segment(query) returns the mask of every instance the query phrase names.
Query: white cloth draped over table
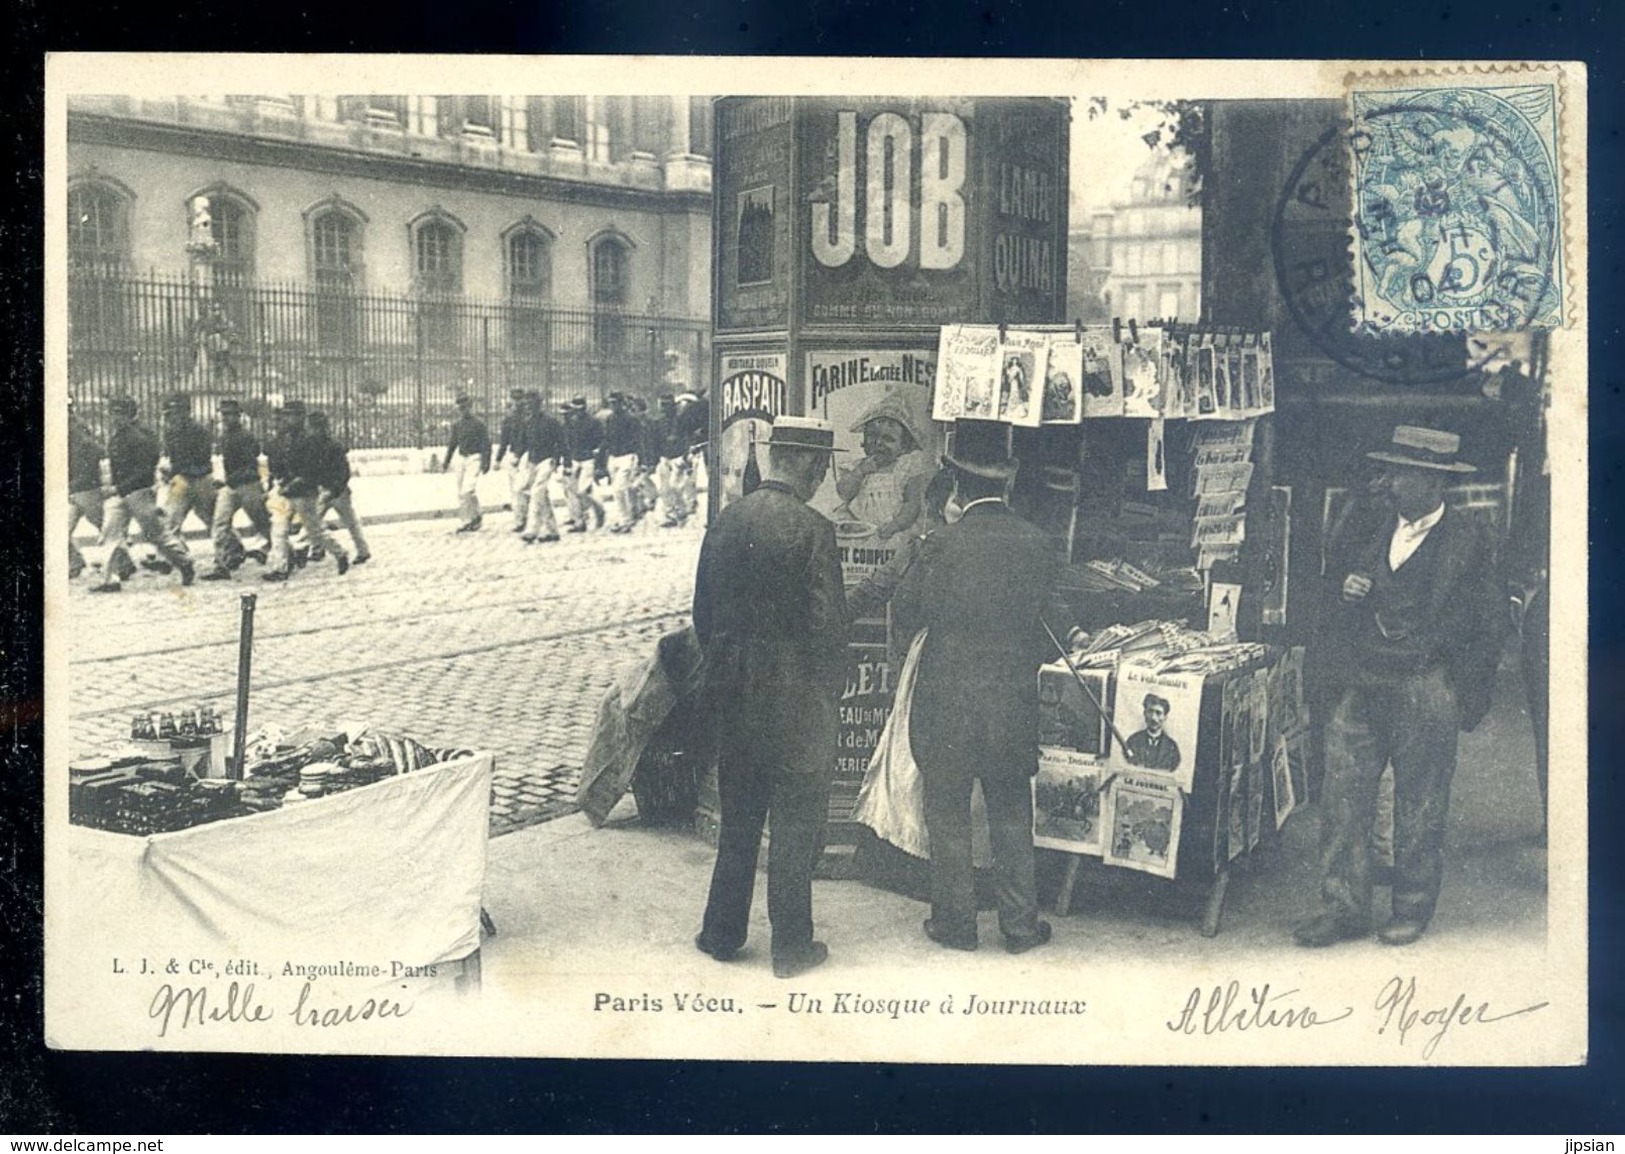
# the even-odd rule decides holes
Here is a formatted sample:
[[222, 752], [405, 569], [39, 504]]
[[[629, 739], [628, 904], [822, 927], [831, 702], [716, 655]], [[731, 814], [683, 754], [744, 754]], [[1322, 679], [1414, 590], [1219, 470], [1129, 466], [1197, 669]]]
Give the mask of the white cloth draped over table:
[[[909, 737], [910, 702], [926, 630], [921, 630], [913, 639], [898, 678], [894, 706], [877, 743], [853, 813], [853, 820], [871, 829], [881, 839], [915, 857], [929, 861], [929, 838], [925, 823], [923, 779], [911, 751]], [[980, 869], [990, 864], [988, 823], [979, 779], [972, 792], [972, 852], [974, 865]]]

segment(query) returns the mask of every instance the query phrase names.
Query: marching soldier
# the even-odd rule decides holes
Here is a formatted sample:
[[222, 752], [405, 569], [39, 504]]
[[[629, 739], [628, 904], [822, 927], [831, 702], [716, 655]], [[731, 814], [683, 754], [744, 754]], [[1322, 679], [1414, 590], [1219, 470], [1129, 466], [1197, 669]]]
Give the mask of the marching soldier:
[[190, 397], [185, 393], [174, 393], [165, 399], [163, 406], [162, 445], [165, 462], [161, 469], [165, 484], [162, 506], [173, 533], [182, 533], [188, 515], [193, 513], [212, 531], [215, 507], [216, 489], [213, 473], [211, 437], [207, 428], [192, 418]]
[[512, 532], [522, 533], [526, 525], [529, 495], [534, 478], [534, 464], [526, 453], [528, 418], [525, 391], [518, 389], [510, 391], [509, 407], [500, 424], [495, 460], [498, 468], [503, 469], [507, 478], [513, 519]]
[[[240, 553], [265, 564], [272, 541], [272, 523], [259, 470], [260, 442], [242, 423], [241, 404], [232, 397], [219, 402], [220, 434], [217, 449], [221, 458], [224, 484], [216, 494], [212, 530], [215, 553], [215, 566], [201, 578], [207, 581], [230, 580], [231, 560]], [[265, 543], [262, 548], [245, 551], [233, 525], [235, 514], [241, 508]]]
[[73, 533], [81, 520], [87, 520], [99, 531], [103, 523], [103, 499], [101, 479], [102, 446], [89, 428], [75, 413], [71, 396], [68, 403], [70, 434], [68, 461], [69, 481], [69, 515], [68, 536], [70, 581], [82, 573], [85, 564], [84, 557], [73, 542]]
[[602, 425], [588, 413], [586, 398], [577, 396], [565, 406], [563, 424], [567, 442], [568, 459], [565, 464], [564, 485], [570, 520], [567, 531], [574, 533], [588, 531], [587, 511], [590, 506], [594, 516], [595, 527], [601, 527], [605, 519], [604, 509], [591, 494], [597, 463], [604, 437]]
[[341, 576], [349, 570], [349, 558], [327, 531], [318, 507], [318, 473], [322, 467], [315, 453], [315, 442], [305, 428], [305, 403], [299, 400], [289, 400], [279, 412], [279, 430], [267, 452], [268, 464], [273, 490], [267, 502], [272, 515], [273, 539], [271, 556], [264, 580], [274, 582], [287, 581], [292, 571], [291, 522], [297, 516], [315, 546], [332, 555]]
[[525, 433], [525, 454], [532, 468], [532, 478], [525, 527], [521, 538], [526, 544], [556, 542], [560, 537], [554, 514], [550, 483], [569, 451], [564, 426], [545, 409], [539, 393], [533, 391], [527, 394], [527, 419]]
[[633, 488], [635, 484], [642, 439], [642, 429], [636, 418], [629, 412], [625, 395], [616, 391], [610, 395], [610, 410], [603, 423], [604, 435], [602, 451], [609, 474], [614, 495], [616, 515], [610, 531], [620, 534], [631, 532], [636, 522]]
[[125, 541], [130, 521], [136, 521], [148, 541], [180, 574], [182, 586], [191, 586], [196, 572], [183, 543], [176, 537], [159, 509], [154, 494], [154, 478], [161, 454], [158, 438], [138, 422], [139, 409], [133, 398], [119, 395], [109, 403], [114, 426], [107, 446], [113, 492], [104, 503], [102, 532], [99, 544], [109, 549], [102, 566], [103, 580], [90, 591], [97, 593], [121, 592], [123, 575], [133, 568]]
[[329, 509], [337, 513], [341, 523], [351, 538], [356, 551], [349, 564], [360, 565], [370, 560], [370, 552], [354, 507], [350, 487], [351, 473], [346, 446], [331, 435], [327, 413], [314, 409], [307, 416], [315, 478], [318, 485], [318, 515], [324, 519]]
[[455, 458], [460, 522], [457, 533], [475, 532], [481, 528], [482, 520], [477, 488], [479, 477], [489, 471], [491, 463], [491, 443], [488, 429], [484, 422], [474, 415], [474, 402], [470, 394], [460, 393], [455, 401], [459, 416], [452, 426], [442, 467], [443, 471], [450, 472]]

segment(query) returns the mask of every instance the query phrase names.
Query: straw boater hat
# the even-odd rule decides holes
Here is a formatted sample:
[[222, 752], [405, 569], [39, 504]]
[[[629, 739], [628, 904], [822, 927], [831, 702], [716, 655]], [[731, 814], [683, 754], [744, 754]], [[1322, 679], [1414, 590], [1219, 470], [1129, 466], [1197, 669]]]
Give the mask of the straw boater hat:
[[923, 446], [925, 442], [905, 401], [894, 392], [888, 392], [881, 399], [864, 411], [850, 427], [850, 431], [859, 433], [872, 421], [883, 418], [895, 421], [907, 431], [917, 448]]
[[1007, 479], [1015, 474], [1020, 462], [1008, 453], [1009, 426], [1002, 422], [965, 418], [961, 418], [955, 423], [953, 453], [944, 455], [942, 459], [944, 465], [968, 474], [991, 479]]
[[1460, 445], [1459, 435], [1423, 427], [1401, 425], [1396, 427], [1388, 450], [1368, 452], [1367, 458], [1389, 464], [1454, 473], [1476, 473], [1476, 467], [1457, 458]]
[[785, 416], [778, 416], [772, 423], [769, 438], [753, 440], [752, 444], [764, 444], [770, 447], [793, 448], [827, 452], [848, 452], [834, 446], [834, 427], [828, 422], [817, 418]]

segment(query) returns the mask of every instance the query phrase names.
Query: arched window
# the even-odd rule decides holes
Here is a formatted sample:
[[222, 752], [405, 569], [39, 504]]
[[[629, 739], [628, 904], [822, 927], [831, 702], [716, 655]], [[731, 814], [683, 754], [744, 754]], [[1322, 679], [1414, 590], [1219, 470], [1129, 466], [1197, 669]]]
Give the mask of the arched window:
[[354, 351], [360, 339], [359, 307], [355, 297], [364, 284], [364, 230], [367, 218], [360, 209], [335, 196], [318, 203], [305, 211], [308, 245], [307, 249], [310, 280], [318, 291], [315, 300], [316, 335], [319, 346], [325, 350]]
[[459, 307], [450, 299], [461, 294], [463, 286], [463, 243], [465, 228], [455, 217], [436, 206], [409, 222], [413, 261], [413, 289], [422, 298], [417, 308], [422, 342], [426, 350], [439, 354], [455, 352], [459, 344]]
[[217, 191], [209, 196], [213, 236], [216, 243], [215, 266], [216, 286], [238, 288], [244, 287], [253, 280], [255, 260], [255, 219], [252, 209], [238, 197]]
[[117, 186], [101, 180], [86, 180], [71, 184], [68, 190], [68, 257], [71, 267], [77, 270], [112, 271], [126, 266], [129, 258], [129, 195]]
[[128, 314], [127, 287], [118, 274], [130, 267], [129, 209], [134, 196], [123, 186], [109, 179], [93, 178], [71, 182], [68, 189], [69, 335], [70, 347], [94, 359], [98, 354], [112, 352], [121, 344]]
[[551, 296], [552, 237], [539, 225], [528, 217], [505, 235], [504, 247], [508, 294], [510, 306], [509, 344], [515, 354], [528, 358], [544, 355], [549, 343], [549, 317], [544, 307]]
[[432, 216], [417, 224], [413, 231], [414, 269], [414, 287], [419, 293], [427, 295], [452, 295], [462, 292], [462, 230], [449, 219]]
[[592, 300], [600, 308], [620, 308], [625, 306], [629, 298], [629, 266], [630, 244], [623, 238], [609, 234], [593, 241], [591, 247]]

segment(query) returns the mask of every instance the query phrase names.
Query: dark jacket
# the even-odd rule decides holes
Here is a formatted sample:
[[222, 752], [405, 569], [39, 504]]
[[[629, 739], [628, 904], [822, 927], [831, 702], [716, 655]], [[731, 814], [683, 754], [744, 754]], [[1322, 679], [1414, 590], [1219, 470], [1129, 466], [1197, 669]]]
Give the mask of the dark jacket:
[[568, 416], [563, 423], [570, 459], [579, 462], [590, 460], [597, 456], [604, 440], [604, 432], [601, 424], [597, 419], [590, 416]]
[[[1334, 688], [1360, 677], [1383, 679], [1444, 667], [1456, 692], [1463, 728], [1473, 729], [1488, 712], [1501, 645], [1504, 608], [1489, 537], [1481, 525], [1447, 506], [1442, 518], [1397, 574], [1388, 567], [1387, 555], [1395, 524], [1394, 515], [1351, 517], [1344, 538], [1331, 543], [1328, 553], [1325, 628], [1316, 665]], [[1348, 575], [1357, 572], [1373, 576], [1374, 589], [1360, 602], [1343, 602], [1340, 591]], [[1404, 626], [1395, 628], [1397, 601], [1404, 596]], [[1385, 614], [1386, 631], [1378, 626], [1378, 614]]]
[[695, 398], [678, 401], [674, 417], [676, 432], [681, 439], [686, 450], [706, 443], [709, 437], [710, 407], [708, 398]]
[[500, 422], [498, 444], [496, 450], [496, 459], [500, 464], [511, 449], [516, 455], [523, 455], [524, 449], [526, 418], [522, 412], [507, 413]]
[[603, 447], [607, 456], [621, 456], [638, 453], [641, 445], [641, 427], [638, 421], [631, 413], [624, 411], [612, 411], [604, 421], [604, 436]]
[[530, 415], [526, 423], [523, 449], [533, 465], [545, 460], [561, 460], [568, 450], [564, 425], [547, 411], [540, 411]]
[[324, 436], [310, 435], [308, 450], [312, 478], [319, 487], [335, 498], [343, 495], [347, 490], [351, 474], [346, 447], [330, 435]]
[[69, 493], [76, 493], [99, 490], [101, 486], [100, 464], [103, 454], [102, 447], [95, 436], [85, 427], [76, 420], [71, 423], [68, 464], [69, 474]]
[[259, 479], [258, 460], [261, 450], [260, 442], [247, 428], [239, 426], [222, 433], [218, 443], [218, 449], [221, 456], [226, 485], [233, 488], [246, 484], [257, 483]]
[[[935, 530], [923, 539], [919, 558], [904, 578], [892, 605], [909, 637], [922, 628], [930, 630], [921, 654], [911, 705], [910, 742], [922, 774], [1030, 776], [1037, 772], [1038, 746], [1037, 670], [1053, 652], [1042, 622], [1053, 610], [1060, 558], [1047, 536], [1000, 503], [971, 506], [958, 523]], [[1049, 623], [1063, 636], [1072, 622], [1057, 619]]]
[[757, 760], [767, 760], [791, 772], [830, 773], [835, 761], [836, 703], [846, 669], [846, 609], [833, 525], [779, 482], [769, 481], [750, 494], [728, 505], [706, 531], [696, 577], [692, 624], [706, 652], [706, 707], [714, 713], [723, 747], [748, 748]]
[[316, 473], [321, 467], [314, 451], [316, 442], [308, 431], [301, 430], [294, 433], [281, 433], [274, 437], [267, 448], [267, 461], [270, 477], [284, 496], [290, 498], [314, 496], [317, 486]]
[[107, 451], [115, 494], [124, 496], [142, 489], [152, 489], [155, 479], [155, 473], [161, 454], [158, 438], [149, 430], [136, 422], [115, 428], [109, 439]]
[[207, 477], [212, 473], [211, 438], [207, 428], [188, 416], [178, 421], [166, 422], [162, 438], [164, 453], [169, 459], [170, 470], [175, 474], [192, 478]]
[[487, 425], [478, 418], [471, 415], [460, 417], [451, 427], [444, 463], [447, 467], [454, 452], [466, 456], [479, 456], [482, 470], [489, 470], [491, 461], [491, 443]]

